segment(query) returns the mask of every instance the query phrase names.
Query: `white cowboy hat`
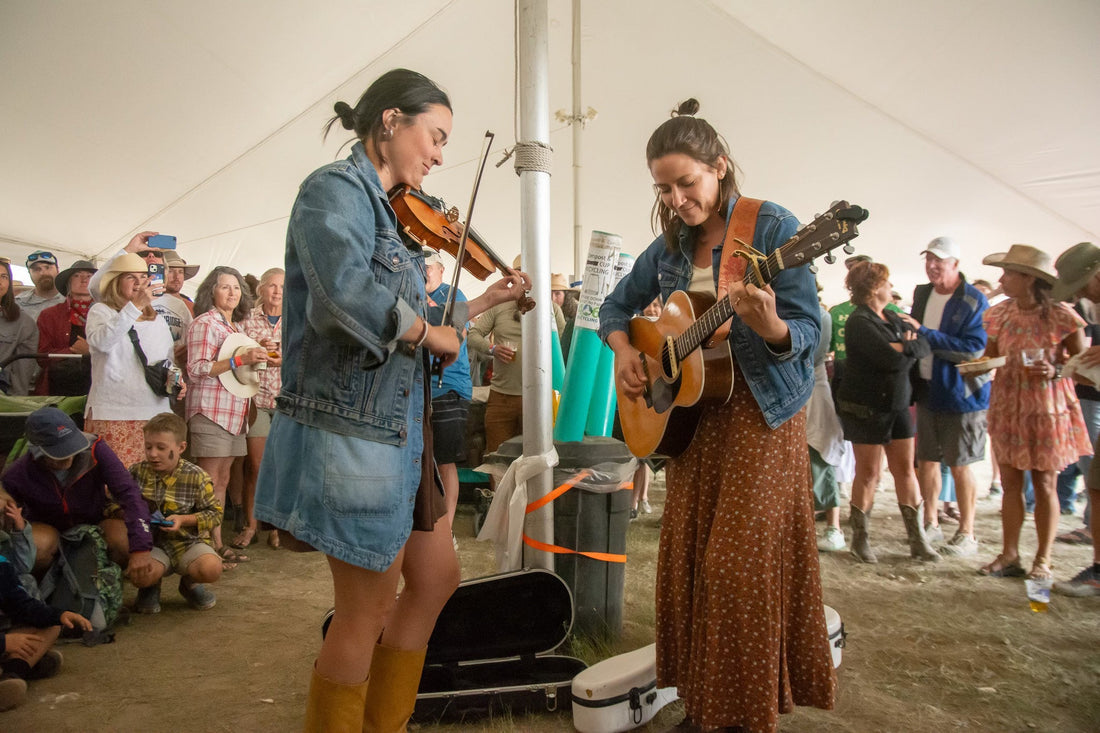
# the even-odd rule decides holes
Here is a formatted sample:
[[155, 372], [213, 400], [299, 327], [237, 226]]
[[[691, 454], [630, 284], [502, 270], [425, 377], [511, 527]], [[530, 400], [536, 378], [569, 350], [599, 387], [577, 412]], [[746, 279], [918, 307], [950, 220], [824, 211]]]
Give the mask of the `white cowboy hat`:
[[[238, 397], [246, 399], [253, 397], [259, 392], [259, 375], [253, 365], [243, 365], [234, 370], [230, 369], [220, 374], [219, 379], [223, 387], [232, 394]], [[250, 348], [260, 348], [260, 344], [248, 336], [239, 332], [235, 332], [227, 337], [219, 349], [217, 360], [229, 359]]]
[[1013, 244], [1007, 252], [991, 254], [983, 258], [982, 263], [1018, 272], [1035, 277], [1052, 285], [1057, 281], [1058, 276], [1052, 269], [1051, 257], [1043, 251], [1029, 245], [1019, 244]]

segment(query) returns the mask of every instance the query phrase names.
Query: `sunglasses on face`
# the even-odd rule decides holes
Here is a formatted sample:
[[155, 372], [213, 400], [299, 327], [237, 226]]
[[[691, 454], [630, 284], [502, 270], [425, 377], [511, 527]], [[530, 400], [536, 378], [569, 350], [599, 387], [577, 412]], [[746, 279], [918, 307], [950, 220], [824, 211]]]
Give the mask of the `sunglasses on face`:
[[155, 257], [159, 258], [162, 257], [162, 252], [159, 250], [143, 250], [136, 253], [142, 258]]

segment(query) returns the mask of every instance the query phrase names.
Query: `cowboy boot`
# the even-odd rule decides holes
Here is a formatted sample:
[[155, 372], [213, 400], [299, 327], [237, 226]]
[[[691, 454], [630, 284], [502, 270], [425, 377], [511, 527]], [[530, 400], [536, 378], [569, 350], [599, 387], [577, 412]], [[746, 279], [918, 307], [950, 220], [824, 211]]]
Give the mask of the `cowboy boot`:
[[416, 650], [404, 650], [376, 644], [372, 658], [370, 673], [371, 684], [368, 688], [362, 721], [362, 733], [405, 733], [407, 723], [413, 713], [427, 647]]
[[304, 728], [305, 733], [358, 733], [362, 730], [363, 707], [368, 685], [366, 680], [358, 684], [348, 685], [335, 682], [320, 674], [315, 665], [310, 685]]
[[850, 553], [862, 562], [871, 564], [878, 563], [877, 559], [869, 544], [870, 509], [865, 513], [854, 505], [850, 505], [850, 526], [852, 530], [852, 539], [850, 547]]
[[910, 549], [911, 557], [924, 561], [940, 561], [940, 556], [930, 543], [925, 535], [921, 520], [921, 505], [915, 507], [899, 504], [907, 532]]

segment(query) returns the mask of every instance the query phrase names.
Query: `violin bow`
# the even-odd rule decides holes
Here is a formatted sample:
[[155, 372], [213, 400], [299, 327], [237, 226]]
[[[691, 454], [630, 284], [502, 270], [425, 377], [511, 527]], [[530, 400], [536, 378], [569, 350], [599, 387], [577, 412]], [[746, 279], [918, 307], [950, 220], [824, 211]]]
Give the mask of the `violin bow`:
[[[472, 216], [481, 180], [491, 145], [495, 136], [493, 132], [486, 130], [482, 151], [471, 194], [469, 205], [466, 211], [466, 220], [461, 233], [455, 258], [456, 262], [444, 308], [442, 320], [442, 325], [453, 326], [453, 313], [458, 284], [462, 266], [465, 256], [467, 241], [471, 227]], [[443, 374], [443, 369], [440, 365], [437, 386], [442, 386]]]

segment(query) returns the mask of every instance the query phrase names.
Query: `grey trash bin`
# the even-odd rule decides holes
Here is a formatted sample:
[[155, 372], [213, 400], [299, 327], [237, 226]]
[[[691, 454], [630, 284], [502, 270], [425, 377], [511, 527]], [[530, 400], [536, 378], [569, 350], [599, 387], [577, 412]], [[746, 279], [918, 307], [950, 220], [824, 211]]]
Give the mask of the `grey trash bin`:
[[[608, 437], [585, 437], [582, 442], [554, 442], [560, 463], [553, 469], [553, 488], [574, 479], [587, 468], [590, 472], [573, 487], [553, 501], [555, 545], [574, 551], [625, 555], [632, 492], [619, 488], [623, 482], [631, 480], [636, 461], [623, 441]], [[554, 572], [564, 579], [573, 594], [575, 609], [574, 630], [578, 635], [616, 639], [622, 631], [625, 578], [625, 563], [598, 559], [571, 553], [554, 553]], [[516, 436], [501, 445], [489, 461], [507, 465], [522, 454], [522, 436]]]

